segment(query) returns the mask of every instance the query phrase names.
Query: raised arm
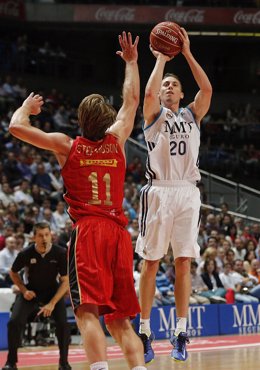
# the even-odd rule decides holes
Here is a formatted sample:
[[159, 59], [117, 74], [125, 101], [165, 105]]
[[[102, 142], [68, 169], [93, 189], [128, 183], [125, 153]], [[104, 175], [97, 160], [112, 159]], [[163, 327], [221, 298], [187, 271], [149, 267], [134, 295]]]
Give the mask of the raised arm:
[[194, 101], [189, 105], [196, 117], [197, 123], [200, 123], [201, 119], [205, 116], [208, 111], [210, 105], [212, 94], [212, 87], [210, 82], [206, 74], [202, 68], [199, 64], [195, 59], [190, 50], [190, 43], [188, 35], [185, 29], [181, 27], [180, 37], [182, 38], [183, 44], [182, 53], [186, 59], [188, 63], [193, 75], [196, 82], [200, 90], [198, 92], [195, 97]]
[[126, 64], [125, 69], [125, 77], [123, 87], [123, 102], [121, 107], [117, 115], [115, 123], [111, 127], [109, 131], [117, 136], [119, 140], [120, 145], [123, 146], [125, 142], [130, 135], [133, 129], [136, 112], [139, 104], [140, 98], [140, 83], [139, 70], [137, 61], [138, 59], [138, 55], [137, 46], [139, 41], [139, 37], [137, 36], [133, 44], [132, 40], [132, 36], [129, 31], [127, 35], [125, 31], [119, 36], [119, 41], [122, 51], [117, 51], [117, 55], [118, 55], [124, 60]]
[[152, 53], [156, 58], [156, 62], [153, 70], [150, 76], [145, 89], [145, 93], [143, 110], [145, 125], [149, 125], [155, 118], [159, 114], [160, 110], [160, 104], [159, 93], [164, 72], [165, 65], [171, 58], [159, 52], [154, 50], [151, 48]]
[[58, 132], [54, 133], [47, 133], [37, 128], [32, 126], [30, 120], [30, 115], [38, 115], [41, 111], [41, 107], [43, 104], [43, 100], [42, 96], [31, 93], [23, 103], [21, 107], [16, 110], [13, 115], [9, 126], [9, 130], [12, 135], [21, 140], [40, 148], [48, 150], [53, 151], [60, 163], [63, 162], [63, 156], [65, 160], [69, 153], [71, 147], [72, 141], [67, 135]]

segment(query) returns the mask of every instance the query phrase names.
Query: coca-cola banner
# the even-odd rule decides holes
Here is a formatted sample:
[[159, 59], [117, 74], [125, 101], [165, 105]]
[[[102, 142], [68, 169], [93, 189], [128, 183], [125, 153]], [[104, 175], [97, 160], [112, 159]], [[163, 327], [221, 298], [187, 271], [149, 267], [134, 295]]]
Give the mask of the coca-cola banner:
[[23, 0], [0, 0], [0, 18], [4, 18], [24, 20], [25, 16], [25, 5]]
[[237, 25], [235, 24], [259, 27], [260, 25], [260, 10], [256, 8], [247, 9], [237, 8], [202, 8], [198, 7], [194, 8], [180, 7], [146, 6], [124, 6], [102, 5], [75, 5], [74, 10], [74, 21], [79, 22], [112, 23], [128, 23], [151, 24], [155, 24], [164, 21], [174, 21], [182, 25]]

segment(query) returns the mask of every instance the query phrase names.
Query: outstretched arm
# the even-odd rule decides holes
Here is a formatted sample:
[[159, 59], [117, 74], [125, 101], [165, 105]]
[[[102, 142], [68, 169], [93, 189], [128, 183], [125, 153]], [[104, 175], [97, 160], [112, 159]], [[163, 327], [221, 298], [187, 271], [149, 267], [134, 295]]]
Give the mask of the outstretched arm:
[[190, 50], [190, 43], [188, 35], [185, 29], [181, 27], [180, 37], [182, 38], [183, 44], [182, 53], [186, 59], [189, 65], [195, 80], [198, 85], [200, 90], [196, 95], [194, 101], [189, 105], [196, 117], [197, 122], [198, 124], [205, 115], [208, 111], [210, 105], [212, 93], [212, 87], [210, 82], [206, 74], [202, 68], [199, 64], [195, 59]]
[[160, 110], [160, 106], [159, 93], [164, 72], [165, 65], [167, 61], [171, 60], [171, 58], [157, 51], [153, 50], [150, 45], [151, 51], [156, 58], [156, 62], [153, 70], [147, 83], [145, 90], [144, 105], [143, 110], [145, 125], [149, 125], [155, 118], [159, 114]]
[[140, 83], [139, 70], [137, 61], [138, 59], [138, 55], [137, 46], [139, 41], [139, 37], [137, 36], [133, 44], [132, 40], [132, 36], [129, 31], [127, 35], [125, 31], [119, 36], [119, 41], [122, 51], [117, 51], [117, 55], [118, 55], [124, 60], [126, 64], [125, 69], [125, 77], [123, 87], [123, 102], [121, 107], [117, 115], [116, 121], [111, 127], [109, 131], [117, 136], [119, 140], [120, 145], [123, 146], [125, 142], [130, 135], [133, 129], [136, 112], [139, 104], [140, 96]]
[[66, 135], [61, 133], [47, 133], [37, 128], [32, 126], [30, 120], [30, 115], [38, 115], [41, 111], [41, 106], [44, 104], [42, 96], [31, 93], [23, 103], [21, 107], [16, 110], [13, 115], [9, 126], [9, 130], [12, 135], [21, 140], [40, 148], [52, 151], [56, 154], [57, 158], [59, 155], [66, 157], [70, 150], [72, 140]]

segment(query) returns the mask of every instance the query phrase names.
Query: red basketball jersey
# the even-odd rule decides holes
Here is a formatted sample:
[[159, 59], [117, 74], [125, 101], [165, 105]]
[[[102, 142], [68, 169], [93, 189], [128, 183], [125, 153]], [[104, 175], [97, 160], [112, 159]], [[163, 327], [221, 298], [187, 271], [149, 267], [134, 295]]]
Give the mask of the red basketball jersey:
[[67, 161], [61, 172], [64, 180], [64, 184], [66, 191], [64, 198], [68, 205], [68, 213], [75, 222], [80, 218], [92, 215], [110, 217], [123, 226], [127, 225], [127, 219], [124, 215], [122, 207], [123, 195], [124, 197], [123, 188], [125, 176], [125, 158], [116, 137], [108, 133], [102, 141], [94, 142], [82, 137], [77, 137], [74, 141]]

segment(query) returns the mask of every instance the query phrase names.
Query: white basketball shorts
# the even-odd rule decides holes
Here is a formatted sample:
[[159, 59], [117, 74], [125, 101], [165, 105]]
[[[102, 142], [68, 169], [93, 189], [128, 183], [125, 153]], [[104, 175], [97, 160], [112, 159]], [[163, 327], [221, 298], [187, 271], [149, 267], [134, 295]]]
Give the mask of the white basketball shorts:
[[198, 258], [200, 254], [200, 248], [197, 242], [200, 220], [200, 210], [201, 202], [199, 189], [190, 181], [153, 181], [153, 185], [148, 184], [142, 188], [141, 192], [140, 203], [139, 229], [140, 231], [136, 245], [136, 252], [143, 258], [147, 260], [159, 260], [166, 254], [170, 243], [173, 250], [174, 259], [181, 257], [185, 257]]

